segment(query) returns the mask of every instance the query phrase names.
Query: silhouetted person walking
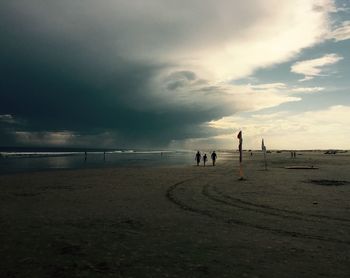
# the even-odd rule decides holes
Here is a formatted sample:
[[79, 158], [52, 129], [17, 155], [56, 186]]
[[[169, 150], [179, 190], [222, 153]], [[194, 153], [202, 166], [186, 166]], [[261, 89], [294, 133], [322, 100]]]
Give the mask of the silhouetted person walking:
[[207, 157], [206, 153], [205, 155], [204, 153], [203, 159], [204, 167], [206, 165]]
[[217, 160], [217, 155], [215, 151], [213, 151], [211, 155], [211, 159], [212, 159], [213, 166], [215, 166], [216, 158]]
[[198, 150], [195, 156], [195, 159], [197, 163], [197, 165], [198, 167], [201, 159], [201, 155], [199, 151]]
[[85, 150], [85, 162], [87, 159], [87, 152]]

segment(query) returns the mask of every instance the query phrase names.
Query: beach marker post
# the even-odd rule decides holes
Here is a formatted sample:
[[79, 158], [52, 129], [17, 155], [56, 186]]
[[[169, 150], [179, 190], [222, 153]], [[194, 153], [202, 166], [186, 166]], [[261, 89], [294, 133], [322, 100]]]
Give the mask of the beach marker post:
[[243, 137], [242, 136], [242, 131], [239, 131], [238, 135], [237, 136], [238, 140], [239, 138], [239, 180], [243, 180], [244, 179], [243, 175], [242, 162], [243, 155], [242, 150]]
[[264, 156], [264, 160], [265, 170], [267, 170], [267, 166], [266, 151], [266, 147], [264, 143], [264, 139], [262, 137], [262, 149]]

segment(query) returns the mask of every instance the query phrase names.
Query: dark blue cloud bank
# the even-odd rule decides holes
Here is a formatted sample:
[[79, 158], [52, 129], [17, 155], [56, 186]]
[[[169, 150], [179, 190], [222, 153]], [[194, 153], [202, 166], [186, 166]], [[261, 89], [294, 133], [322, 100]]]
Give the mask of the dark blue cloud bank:
[[[53, 145], [126, 147], [131, 146], [165, 146], [171, 141], [210, 135], [213, 131], [201, 129], [201, 125], [208, 121], [219, 118], [228, 113], [221, 105], [222, 100], [214, 97], [219, 93], [209, 86], [192, 71], [177, 70], [174, 62], [153, 59], [154, 55], [147, 58], [152, 33], [147, 38], [128, 39], [128, 29], [142, 28], [142, 22], [113, 21], [110, 17], [104, 18], [103, 13], [96, 17], [91, 9], [99, 10], [98, 6], [90, 4], [82, 5], [66, 4], [48, 4], [44, 1], [7, 1], [0, 4], [1, 37], [0, 46], [0, 92], [1, 96], [0, 109], [0, 145]], [[197, 100], [204, 94], [212, 94], [212, 101]], [[153, 43], [167, 44], [166, 39], [171, 40], [171, 34]], [[143, 51], [142, 44], [143, 40], [147, 40], [147, 47], [139, 58], [138, 51]], [[197, 86], [195, 90], [182, 90], [187, 86]], [[154, 22], [154, 26], [161, 33], [162, 27]], [[128, 47], [137, 49], [128, 52]]]

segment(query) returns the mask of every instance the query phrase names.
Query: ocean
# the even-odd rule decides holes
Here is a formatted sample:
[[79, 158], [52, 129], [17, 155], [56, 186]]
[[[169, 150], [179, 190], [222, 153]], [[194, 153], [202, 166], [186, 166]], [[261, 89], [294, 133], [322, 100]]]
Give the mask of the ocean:
[[[60, 169], [74, 169], [95, 168], [118, 167], [138, 167], [178, 166], [195, 165], [195, 151], [181, 150], [111, 150], [106, 152], [93, 150], [87, 152], [86, 157], [84, 151], [39, 151], [32, 150], [28, 151], [4, 151], [0, 152], [0, 174], [14, 173], [36, 171]], [[211, 152], [206, 152], [209, 158]], [[218, 154], [222, 157], [225, 153]]]

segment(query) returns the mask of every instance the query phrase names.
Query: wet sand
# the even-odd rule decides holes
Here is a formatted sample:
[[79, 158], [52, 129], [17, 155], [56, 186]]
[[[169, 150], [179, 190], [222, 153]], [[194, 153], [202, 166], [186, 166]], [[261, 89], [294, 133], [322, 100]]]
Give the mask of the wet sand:
[[[5, 175], [0, 176], [0, 277], [294, 277], [350, 277], [350, 154], [328, 155], [306, 152], [292, 160], [289, 153], [268, 153], [268, 171], [264, 170], [261, 152], [251, 156], [245, 153], [244, 170], [246, 180], [239, 182], [237, 162], [229, 157], [224, 161], [219, 159], [216, 167], [201, 167], [192, 166], [53, 171]], [[285, 169], [284, 166], [312, 165], [320, 169]]]

